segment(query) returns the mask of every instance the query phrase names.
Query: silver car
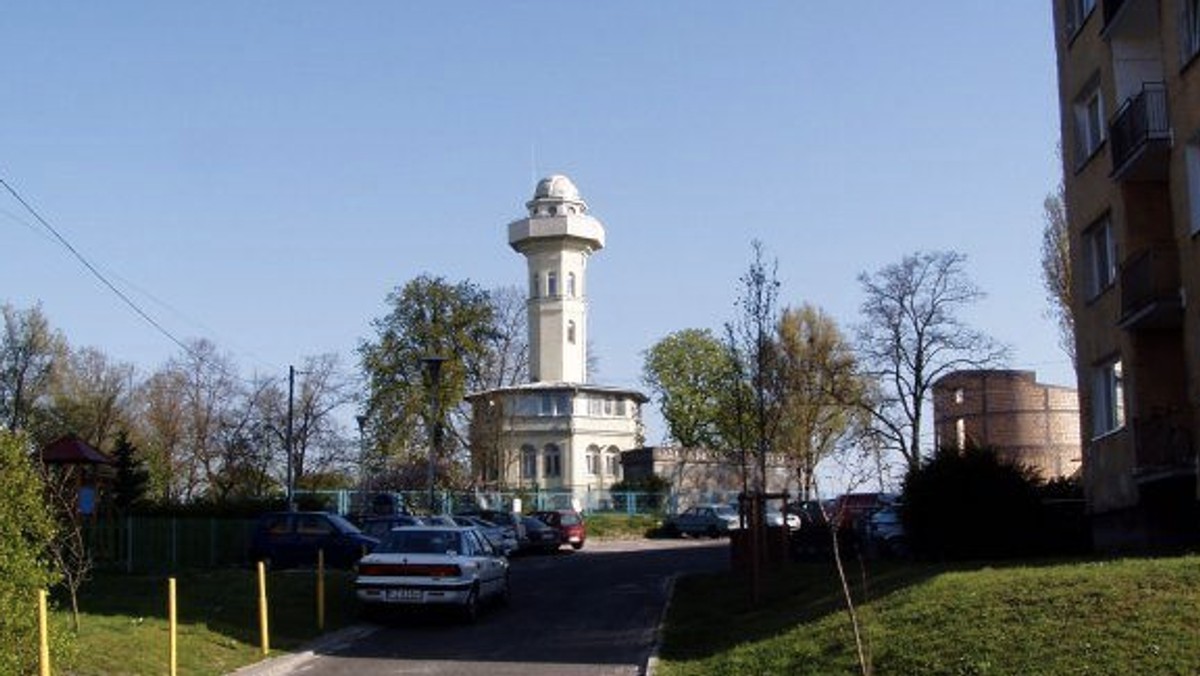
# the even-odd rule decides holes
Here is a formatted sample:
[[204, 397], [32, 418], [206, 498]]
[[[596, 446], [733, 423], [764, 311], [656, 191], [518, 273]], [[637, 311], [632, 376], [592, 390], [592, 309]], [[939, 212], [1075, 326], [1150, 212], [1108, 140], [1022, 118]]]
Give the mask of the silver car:
[[482, 603], [492, 600], [507, 603], [509, 596], [509, 565], [507, 559], [493, 548], [484, 535], [476, 528], [433, 526], [413, 526], [393, 529], [373, 552], [359, 561], [355, 586], [358, 600], [370, 608], [390, 607], [439, 606], [457, 608], [468, 621], [475, 621]]
[[663, 530], [670, 535], [684, 535], [718, 537], [740, 528], [740, 518], [737, 510], [729, 505], [699, 505], [690, 508], [666, 521], [663, 526]]

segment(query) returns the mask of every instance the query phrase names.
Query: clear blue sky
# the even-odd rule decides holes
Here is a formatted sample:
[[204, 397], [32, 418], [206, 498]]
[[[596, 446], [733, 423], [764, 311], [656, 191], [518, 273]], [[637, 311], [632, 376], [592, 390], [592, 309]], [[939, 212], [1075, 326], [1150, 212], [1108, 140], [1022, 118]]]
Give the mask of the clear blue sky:
[[[784, 304], [819, 304], [851, 332], [862, 298], [856, 278], [920, 249], [953, 248], [968, 254], [973, 279], [990, 295], [970, 316], [975, 325], [1014, 346], [1013, 367], [1035, 369], [1044, 382], [1075, 384], [1046, 313], [1038, 266], [1042, 200], [1058, 181], [1058, 124], [1049, 1], [1003, 2], [485, 2], [42, 2], [9, 4], [0, 23], [0, 174], [88, 257], [177, 337], [209, 337], [249, 372], [281, 374], [305, 355], [340, 352], [349, 366], [391, 289], [424, 272], [489, 287], [523, 284], [525, 262], [506, 246], [506, 223], [521, 216], [538, 176], [566, 172], [607, 228], [608, 246], [589, 263], [590, 327], [602, 384], [637, 386], [643, 350], [673, 330], [719, 326], [733, 316], [737, 279], [749, 263], [753, 238], [778, 259]], [[147, 373], [180, 351], [99, 284], [6, 195], [0, 194], [0, 299], [24, 308], [37, 302], [74, 346], [93, 346]]]

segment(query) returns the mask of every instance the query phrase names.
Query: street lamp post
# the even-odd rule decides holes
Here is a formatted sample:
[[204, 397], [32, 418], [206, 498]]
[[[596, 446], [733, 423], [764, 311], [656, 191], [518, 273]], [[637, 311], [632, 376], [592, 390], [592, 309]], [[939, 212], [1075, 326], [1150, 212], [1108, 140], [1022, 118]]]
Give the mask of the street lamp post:
[[296, 511], [297, 507], [294, 498], [293, 446], [293, 407], [295, 372], [295, 367], [289, 364], [288, 397], [287, 424], [285, 441], [286, 463], [286, 500], [289, 511]]
[[360, 497], [360, 508], [361, 512], [366, 513], [368, 500], [368, 478], [366, 456], [366, 448], [365, 429], [367, 421], [367, 415], [357, 415], [356, 418], [359, 434]]
[[427, 478], [428, 484], [429, 509], [431, 514], [435, 512], [435, 468], [436, 456], [440, 446], [441, 426], [439, 399], [439, 392], [441, 367], [446, 358], [438, 356], [429, 356], [422, 359], [429, 375], [429, 449], [428, 472]]

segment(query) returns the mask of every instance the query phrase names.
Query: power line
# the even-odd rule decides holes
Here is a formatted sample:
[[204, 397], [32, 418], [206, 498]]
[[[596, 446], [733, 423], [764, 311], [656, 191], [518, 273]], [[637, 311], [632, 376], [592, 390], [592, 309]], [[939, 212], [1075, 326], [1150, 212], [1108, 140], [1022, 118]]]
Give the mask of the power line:
[[59, 232], [30, 205], [7, 181], [0, 177], [0, 183], [15, 200], [27, 211], [65, 248], [97, 279], [140, 317], [172, 342], [182, 349], [185, 353], [192, 354], [192, 350], [183, 342], [153, 318], [136, 303], [117, 287], [102, 273]]

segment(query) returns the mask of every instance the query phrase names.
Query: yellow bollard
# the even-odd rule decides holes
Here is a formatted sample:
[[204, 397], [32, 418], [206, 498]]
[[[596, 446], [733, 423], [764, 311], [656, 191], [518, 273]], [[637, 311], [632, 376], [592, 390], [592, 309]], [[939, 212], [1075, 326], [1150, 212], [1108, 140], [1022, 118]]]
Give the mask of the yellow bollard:
[[170, 676], [177, 676], [177, 617], [176, 594], [176, 579], [172, 577], [168, 579], [168, 616], [169, 638], [169, 672]]
[[317, 577], [317, 624], [319, 631], [323, 631], [325, 623], [325, 588], [324, 553], [323, 549], [319, 549], [318, 554]]
[[47, 592], [43, 589], [38, 589], [38, 606], [39, 638], [40, 642], [39, 649], [39, 672], [40, 676], [50, 676], [51, 672], [49, 646], [47, 611]]
[[266, 585], [265, 564], [260, 560], [257, 565], [258, 575], [259, 613], [261, 640], [261, 647], [262, 655], [267, 656], [270, 650], [269, 642], [268, 611]]

